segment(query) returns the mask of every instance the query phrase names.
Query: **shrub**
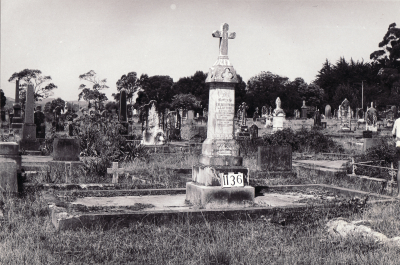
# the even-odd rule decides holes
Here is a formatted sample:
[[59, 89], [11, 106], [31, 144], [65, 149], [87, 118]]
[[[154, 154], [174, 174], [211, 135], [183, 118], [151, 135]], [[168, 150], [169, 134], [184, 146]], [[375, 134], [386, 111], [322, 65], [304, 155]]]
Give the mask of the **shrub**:
[[278, 131], [273, 134], [263, 136], [263, 145], [291, 145], [293, 151], [304, 152], [313, 152], [317, 153], [322, 152], [342, 152], [344, 151], [343, 147], [339, 145], [331, 138], [323, 134], [320, 130], [316, 129], [309, 130], [304, 128], [296, 132], [289, 128], [285, 128], [285, 129]]

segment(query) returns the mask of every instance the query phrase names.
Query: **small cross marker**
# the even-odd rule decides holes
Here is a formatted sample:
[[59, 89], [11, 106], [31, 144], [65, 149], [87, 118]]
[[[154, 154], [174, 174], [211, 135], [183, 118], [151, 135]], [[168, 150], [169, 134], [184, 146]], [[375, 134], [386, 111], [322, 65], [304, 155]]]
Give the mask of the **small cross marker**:
[[112, 183], [118, 183], [118, 177], [121, 172], [122, 175], [125, 171], [125, 169], [123, 168], [118, 168], [118, 162], [113, 162], [112, 167], [113, 168], [107, 168], [107, 174], [113, 174]]

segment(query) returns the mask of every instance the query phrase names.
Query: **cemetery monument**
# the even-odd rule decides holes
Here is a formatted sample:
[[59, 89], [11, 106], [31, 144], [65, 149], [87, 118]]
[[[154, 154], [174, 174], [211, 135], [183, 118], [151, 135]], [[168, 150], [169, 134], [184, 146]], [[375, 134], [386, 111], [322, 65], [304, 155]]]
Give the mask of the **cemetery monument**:
[[235, 70], [229, 60], [228, 55], [228, 39], [235, 39], [236, 33], [228, 33], [229, 27], [225, 22], [221, 27], [221, 31], [214, 31], [212, 35], [220, 40], [218, 61], [210, 68], [206, 81], [209, 85], [209, 106], [207, 130], [207, 138], [202, 145], [202, 154], [199, 161], [200, 164], [193, 166], [192, 181], [187, 183], [186, 188], [186, 200], [196, 205], [206, 206], [207, 205], [222, 205], [233, 204], [244, 205], [245, 202], [253, 202], [255, 194], [254, 188], [249, 186], [249, 169], [243, 166], [243, 158], [239, 156], [239, 146], [234, 137], [234, 122], [235, 94], [234, 85], [238, 82]]
[[286, 115], [282, 108], [281, 107], [281, 101], [279, 97], [276, 100], [276, 108], [274, 109], [273, 116], [273, 131], [282, 130], [283, 128], [283, 123], [285, 119]]
[[366, 113], [365, 114], [366, 126], [366, 130], [369, 131], [377, 131], [377, 111], [373, 106], [373, 102], [371, 102], [371, 107], [367, 109]]

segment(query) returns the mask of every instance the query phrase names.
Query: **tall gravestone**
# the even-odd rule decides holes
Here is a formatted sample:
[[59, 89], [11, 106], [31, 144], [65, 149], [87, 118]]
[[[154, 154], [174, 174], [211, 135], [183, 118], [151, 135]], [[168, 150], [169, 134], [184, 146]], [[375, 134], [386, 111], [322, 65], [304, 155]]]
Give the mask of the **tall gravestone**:
[[43, 112], [41, 110], [41, 106], [37, 106], [34, 115], [34, 122], [36, 126], [36, 138], [45, 138], [45, 130], [46, 129], [45, 122], [45, 116]]
[[125, 130], [124, 134], [126, 135], [128, 132], [127, 112], [127, 93], [125, 88], [122, 88], [120, 92], [120, 100], [119, 121], [121, 125], [125, 128]]
[[25, 122], [24, 122], [22, 138], [23, 139], [35, 140], [36, 138], [36, 126], [34, 122], [34, 110], [35, 104], [34, 93], [34, 89], [32, 84], [29, 84], [27, 88], [26, 96], [25, 111]]
[[339, 111], [340, 119], [341, 122], [340, 127], [342, 131], [350, 131], [351, 129], [351, 113], [350, 102], [349, 102], [346, 97], [345, 99], [339, 107]]
[[366, 130], [369, 131], [377, 131], [377, 111], [373, 106], [373, 102], [371, 102], [371, 107], [367, 109], [365, 116], [366, 122]]
[[188, 182], [186, 186], [186, 199], [194, 204], [203, 206], [237, 204], [242, 205], [246, 202], [253, 202], [255, 192], [253, 187], [248, 186], [249, 182], [249, 169], [242, 166], [243, 159], [239, 154], [239, 146], [234, 137], [234, 122], [235, 94], [234, 85], [238, 82], [235, 70], [229, 60], [228, 55], [228, 39], [235, 39], [236, 33], [228, 33], [229, 27], [225, 22], [221, 27], [221, 31], [214, 31], [212, 35], [220, 40], [218, 61], [210, 68], [206, 81], [209, 85], [209, 105], [207, 131], [207, 138], [202, 145], [202, 154], [199, 160], [200, 164], [193, 167], [192, 182]]
[[303, 104], [301, 108], [301, 118], [303, 119], [307, 119], [308, 108], [305, 104], [305, 101], [303, 99]]

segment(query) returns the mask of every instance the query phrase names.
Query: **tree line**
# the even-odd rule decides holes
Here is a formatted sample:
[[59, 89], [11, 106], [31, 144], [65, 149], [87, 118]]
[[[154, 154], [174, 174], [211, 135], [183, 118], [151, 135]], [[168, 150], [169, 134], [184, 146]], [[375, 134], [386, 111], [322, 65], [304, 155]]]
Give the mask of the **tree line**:
[[[328, 103], [333, 109], [337, 109], [340, 104], [347, 97], [353, 109], [362, 107], [362, 93], [363, 93], [364, 111], [371, 101], [379, 109], [383, 109], [388, 105], [398, 105], [400, 101], [400, 28], [397, 28], [395, 23], [391, 23], [379, 45], [380, 49], [371, 53], [370, 57], [371, 62], [348, 60], [342, 57], [335, 63], [326, 60], [318, 72], [314, 81], [307, 83], [300, 76], [292, 81], [288, 78], [268, 71], [264, 71], [252, 77], [245, 83], [240, 75], [238, 75], [238, 82], [235, 86], [235, 110], [244, 101], [249, 106], [248, 115], [252, 114], [258, 106], [260, 111], [263, 106], [275, 108], [275, 101], [278, 96], [281, 100], [283, 108], [288, 116], [292, 116], [295, 109], [300, 109], [304, 100], [307, 106], [311, 106], [323, 110]], [[208, 87], [206, 83], [207, 73], [200, 71], [195, 72], [192, 76], [180, 78], [176, 83], [170, 76], [157, 75], [151, 76], [142, 73], [139, 78], [136, 72], [130, 72], [121, 76], [116, 83], [117, 93], [113, 94], [114, 103], [105, 104], [108, 99], [103, 90], [109, 88], [106, 84], [107, 80], [99, 78], [93, 70], [78, 76], [82, 82], [78, 98], [87, 101], [90, 108], [100, 109], [118, 108], [119, 93], [122, 88], [127, 89], [127, 98], [131, 106], [137, 108], [147, 103], [151, 100], [156, 100], [159, 110], [183, 108], [191, 109], [201, 113], [204, 108], [208, 108]], [[51, 77], [43, 75], [40, 70], [26, 69], [18, 73], [14, 73], [9, 79], [10, 83], [18, 79], [21, 83], [21, 101], [24, 102], [24, 92], [28, 83], [33, 83], [35, 90], [35, 99], [40, 100], [51, 95], [53, 89], [58, 88], [51, 82]], [[136, 101], [132, 101], [136, 93]]]

